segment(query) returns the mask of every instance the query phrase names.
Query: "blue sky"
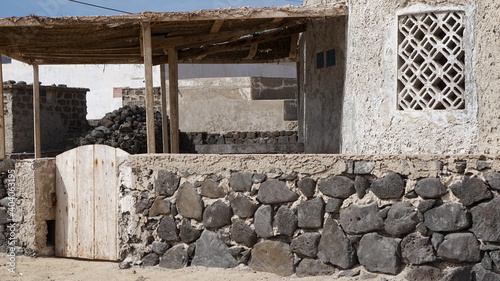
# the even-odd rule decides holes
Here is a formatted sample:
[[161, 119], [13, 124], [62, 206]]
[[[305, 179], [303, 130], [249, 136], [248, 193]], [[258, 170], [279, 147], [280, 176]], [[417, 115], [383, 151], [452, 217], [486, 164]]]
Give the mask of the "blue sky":
[[[163, 12], [190, 11], [201, 9], [210, 9], [234, 7], [249, 6], [259, 7], [293, 5], [300, 5], [302, 1], [298, 0], [204, 0], [141, 0], [78, 0], [80, 1], [134, 13], [145, 11]], [[119, 13], [74, 3], [67, 0], [2, 0], [2, 7], [0, 10], [0, 17], [8, 17], [15, 16], [19, 17], [34, 14], [41, 16], [48, 16], [52, 17], [63, 16], [90, 15], [115, 15]]]

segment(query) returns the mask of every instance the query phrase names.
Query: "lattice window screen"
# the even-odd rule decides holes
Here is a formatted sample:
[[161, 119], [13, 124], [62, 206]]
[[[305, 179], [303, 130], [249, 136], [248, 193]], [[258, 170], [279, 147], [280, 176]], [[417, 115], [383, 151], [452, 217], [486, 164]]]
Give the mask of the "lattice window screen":
[[463, 40], [464, 28], [464, 12], [435, 12], [400, 16], [399, 21], [398, 56], [398, 109], [402, 110], [445, 109], [465, 109], [464, 97], [465, 89], [465, 70]]

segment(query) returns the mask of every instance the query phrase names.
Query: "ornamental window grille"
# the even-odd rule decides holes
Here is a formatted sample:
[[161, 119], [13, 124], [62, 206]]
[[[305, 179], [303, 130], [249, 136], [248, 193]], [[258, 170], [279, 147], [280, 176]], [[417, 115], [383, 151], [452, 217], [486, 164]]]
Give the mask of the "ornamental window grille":
[[465, 65], [463, 41], [465, 25], [464, 24], [464, 12], [455, 11], [451, 12], [433, 12], [400, 16], [398, 22], [398, 110], [449, 110], [465, 108]]

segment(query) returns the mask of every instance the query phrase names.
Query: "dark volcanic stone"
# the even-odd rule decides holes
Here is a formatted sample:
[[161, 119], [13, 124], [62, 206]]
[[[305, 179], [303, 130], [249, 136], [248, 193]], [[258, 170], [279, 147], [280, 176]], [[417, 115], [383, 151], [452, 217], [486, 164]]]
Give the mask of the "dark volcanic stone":
[[339, 213], [341, 207], [343, 203], [343, 199], [334, 198], [330, 198], [327, 203], [325, 207], [325, 212], [330, 213]]
[[378, 198], [383, 199], [397, 199], [402, 197], [404, 193], [404, 182], [402, 178], [398, 173], [391, 172], [382, 178], [375, 181], [371, 184], [370, 189]]
[[272, 220], [273, 216], [272, 207], [269, 205], [261, 205], [263, 206], [259, 207], [255, 213], [254, 218], [254, 224], [257, 235], [263, 238], [268, 238], [273, 236], [273, 231]]
[[198, 229], [192, 226], [190, 220], [184, 219], [181, 224], [180, 229], [180, 235], [179, 233], [181, 240], [185, 243], [190, 243], [195, 241], [199, 238], [201, 234], [201, 230]]
[[323, 276], [332, 275], [336, 272], [336, 268], [330, 265], [326, 264], [319, 260], [311, 259], [303, 259], [298, 266], [296, 270], [296, 276], [298, 277], [317, 276]]
[[427, 199], [429, 200], [424, 200], [420, 202], [417, 208], [419, 212], [424, 213], [434, 207], [436, 203], [436, 200], [432, 199]]
[[316, 258], [318, 250], [318, 246], [321, 236], [319, 233], [304, 233], [293, 239], [292, 238], [291, 247], [292, 251], [300, 257], [305, 257]]
[[375, 202], [373, 204], [361, 206], [355, 204], [351, 205], [340, 213], [340, 223], [343, 229], [349, 234], [360, 234], [378, 230], [382, 229], [384, 226], [383, 218], [379, 216], [378, 212], [379, 210]]
[[416, 233], [412, 233], [407, 236], [402, 240], [401, 245], [402, 257], [407, 260], [410, 264], [417, 265], [436, 261], [436, 258], [433, 248], [430, 242], [428, 237], [424, 237]]
[[178, 240], [178, 231], [174, 217], [166, 216], [160, 221], [160, 223], [157, 230], [159, 237], [167, 241], [174, 241]]
[[462, 182], [451, 185], [450, 188], [455, 196], [460, 200], [460, 202], [466, 206], [470, 206], [477, 202], [487, 199], [492, 198], [492, 193], [488, 189], [487, 185], [480, 179], [476, 178], [466, 178]]
[[180, 177], [171, 172], [163, 170], [159, 170], [156, 178], [154, 183], [154, 187], [158, 195], [162, 195], [168, 197], [173, 195], [178, 188], [179, 187]]
[[298, 226], [301, 228], [310, 228], [308, 229], [321, 228], [323, 225], [323, 221], [325, 205], [323, 199], [320, 197], [318, 197], [301, 203], [298, 207]]
[[460, 263], [463, 262], [477, 262], [481, 261], [481, 252], [479, 248], [479, 243], [475, 236], [471, 233], [452, 233], [445, 236], [443, 241], [440, 245], [437, 251], [437, 255], [443, 259], [447, 261]]
[[221, 198], [225, 197], [226, 193], [223, 187], [219, 186], [219, 183], [213, 180], [209, 179], [207, 179], [201, 183], [200, 191], [201, 195], [210, 198]]
[[356, 254], [356, 250], [350, 241], [337, 223], [330, 217], [326, 220], [325, 225], [318, 247], [318, 253], [317, 255], [320, 260], [326, 263], [328, 262], [344, 269], [350, 268], [357, 263]]
[[213, 204], [207, 207], [206, 208], [203, 214], [203, 225], [207, 228], [216, 228], [231, 224], [231, 218], [233, 214], [231, 207], [220, 200], [218, 200]]
[[165, 214], [169, 215], [170, 214], [171, 206], [170, 202], [167, 200], [165, 200], [163, 196], [158, 196], [154, 201], [150, 209], [149, 210], [149, 216], [152, 217], [157, 216], [161, 214]]
[[158, 264], [159, 262], [159, 258], [158, 254], [154, 253], [151, 253], [147, 255], [142, 259], [142, 265], [145, 266], [154, 266]]
[[198, 220], [202, 220], [203, 206], [203, 202], [201, 196], [197, 192], [196, 188], [193, 187], [192, 184], [186, 182], [180, 187], [177, 194], [176, 203], [177, 210], [179, 214], [186, 218], [192, 218]]
[[161, 256], [162, 255], [167, 251], [170, 246], [168, 243], [158, 242], [160, 241], [154, 241], [152, 244], [152, 251]]
[[371, 233], [364, 235], [360, 241], [357, 253], [359, 261], [366, 269], [372, 272], [379, 272], [396, 275], [399, 271], [401, 266], [399, 244], [395, 239], [381, 236], [376, 233]]
[[285, 235], [291, 237], [292, 237], [294, 233], [297, 228], [297, 217], [292, 210], [285, 206], [280, 206], [275, 216], [274, 223], [277, 228], [279, 234]]
[[331, 176], [326, 179], [321, 179], [318, 183], [318, 189], [324, 194], [328, 196], [339, 198], [343, 198], [343, 199], [347, 198], [356, 192], [354, 185], [354, 181], [347, 177], [343, 176]]
[[495, 190], [500, 191], [500, 173], [492, 173], [490, 174], [485, 174], [484, 176], [490, 187]]
[[253, 201], [252, 200], [252, 199], [244, 195], [238, 194], [231, 194], [229, 197], [230, 205], [233, 211], [238, 217], [243, 218], [248, 218], [253, 217], [254, 214], [258, 207], [258, 203]]
[[441, 269], [431, 266], [416, 266], [410, 268], [405, 276], [407, 281], [434, 281], [439, 280], [443, 277], [443, 273]]
[[[458, 268], [454, 268], [450, 269], [445, 272], [445, 276], [440, 280], [442, 281], [468, 281], [472, 280], [471, 269], [470, 267], [460, 267]], [[487, 280], [481, 279], [479, 280], [483, 281]]]
[[310, 178], [303, 178], [297, 182], [297, 186], [304, 196], [308, 198], [314, 196], [316, 188], [316, 181]]
[[418, 213], [414, 206], [409, 202], [398, 202], [393, 205], [390, 209], [388, 213], [387, 217], [385, 221], [385, 230], [390, 234], [394, 236], [398, 236], [412, 232], [415, 230], [415, 226], [419, 223]]
[[367, 189], [370, 187], [370, 181], [367, 179], [361, 176], [356, 176], [354, 184], [354, 187], [356, 191], [358, 198], [362, 199], [366, 194]]
[[274, 179], [269, 179], [261, 184], [258, 192], [257, 199], [262, 203], [267, 204], [271, 204], [289, 202], [297, 200], [299, 196], [288, 188], [285, 183], [285, 182]]
[[244, 220], [237, 219], [236, 221], [232, 224], [230, 232], [231, 238], [234, 242], [245, 245], [246, 246], [251, 248], [257, 241], [257, 236], [254, 230], [250, 225], [246, 224]]
[[170, 249], [161, 257], [159, 266], [164, 268], [173, 269], [177, 269], [182, 268], [187, 266], [188, 260], [187, 246], [182, 244], [174, 246]]
[[444, 239], [444, 235], [436, 232], [435, 231], [432, 235], [431, 240], [432, 245], [435, 250], [437, 250], [439, 246], [443, 241]]
[[[500, 274], [495, 273], [491, 271], [485, 269], [480, 265], [482, 264], [476, 264], [472, 269], [472, 275], [474, 278], [470, 280], [481, 281], [500, 281]], [[466, 279], [455, 279], [461, 281]], [[465, 275], [467, 277], [471, 277], [466, 275]]]
[[357, 174], [368, 174], [373, 170], [375, 166], [375, 162], [369, 161], [357, 161], [355, 162], [354, 163], [354, 173]]
[[488, 202], [482, 203], [476, 206], [471, 209], [472, 221], [473, 221], [471, 231], [480, 239], [484, 241], [500, 242], [500, 197], [496, 197], [496, 198]]
[[260, 183], [264, 181], [265, 179], [266, 181], [267, 176], [264, 174], [259, 173], [255, 173], [254, 175], [253, 173], [252, 179], [251, 179], [253, 183]]
[[231, 188], [235, 191], [239, 192], [243, 192], [250, 191], [250, 190], [252, 186], [252, 174], [246, 174], [237, 172], [232, 174], [229, 180], [229, 184]]
[[204, 230], [200, 238], [196, 243], [196, 248], [195, 255], [190, 265], [197, 266], [229, 268], [235, 267], [239, 264], [234, 257], [229, 253], [229, 249], [227, 245], [223, 242], [219, 234], [208, 230]]
[[257, 271], [268, 272], [276, 274], [282, 276], [288, 276], [294, 274], [294, 260], [293, 255], [290, 249], [289, 245], [282, 242], [276, 241], [264, 241], [255, 245], [252, 251], [252, 258], [249, 265], [250, 268]]
[[448, 203], [432, 209], [424, 213], [424, 222], [426, 226], [430, 229], [434, 231], [443, 231], [445, 232], [456, 231], [468, 228], [471, 224], [470, 217], [468, 213], [466, 208], [460, 204], [456, 203]]
[[415, 191], [419, 196], [425, 199], [429, 199], [438, 198], [447, 193], [447, 189], [441, 182], [439, 178], [425, 178], [418, 181], [416, 186]]

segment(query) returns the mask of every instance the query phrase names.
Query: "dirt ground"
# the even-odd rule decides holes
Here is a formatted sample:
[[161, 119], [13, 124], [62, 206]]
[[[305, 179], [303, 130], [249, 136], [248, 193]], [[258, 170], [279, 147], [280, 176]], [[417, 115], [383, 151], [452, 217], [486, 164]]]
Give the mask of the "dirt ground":
[[404, 280], [404, 273], [394, 276], [379, 274], [368, 273], [362, 269], [358, 276], [349, 278], [338, 276], [341, 271], [329, 276], [323, 276], [299, 278], [295, 276], [283, 277], [268, 273], [256, 272], [246, 267], [242, 266], [232, 269], [228, 269], [197, 267], [189, 267], [177, 270], [170, 270], [157, 267], [142, 268], [137, 266], [129, 269], [119, 269], [118, 263], [111, 262], [93, 261], [58, 258], [33, 258], [21, 256], [16, 259], [16, 273], [9, 272], [10, 267], [7, 263], [8, 261], [6, 257], [1, 257], [0, 268], [0, 280], [11, 281], [50, 281], [54, 280], [61, 281], [89, 281], [93, 280], [118, 281], [174, 280], [187, 281], [222, 281], [227, 280], [250, 281], [272, 281], [285, 280], [308, 281], [331, 280], [345, 281], [358, 280], [377, 281], [384, 280], [397, 281]]

